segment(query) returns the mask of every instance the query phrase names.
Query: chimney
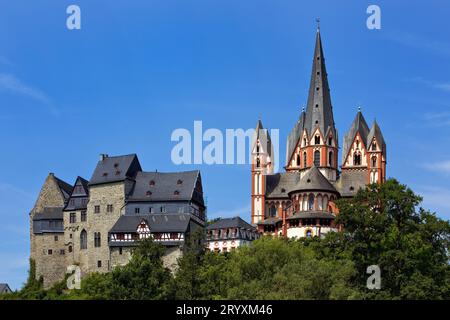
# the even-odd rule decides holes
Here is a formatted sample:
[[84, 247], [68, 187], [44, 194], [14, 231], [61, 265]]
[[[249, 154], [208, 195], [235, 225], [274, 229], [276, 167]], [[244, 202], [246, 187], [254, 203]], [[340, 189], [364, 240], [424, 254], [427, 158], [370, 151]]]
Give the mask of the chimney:
[[108, 158], [108, 154], [100, 154], [100, 161], [102, 161], [106, 158]]

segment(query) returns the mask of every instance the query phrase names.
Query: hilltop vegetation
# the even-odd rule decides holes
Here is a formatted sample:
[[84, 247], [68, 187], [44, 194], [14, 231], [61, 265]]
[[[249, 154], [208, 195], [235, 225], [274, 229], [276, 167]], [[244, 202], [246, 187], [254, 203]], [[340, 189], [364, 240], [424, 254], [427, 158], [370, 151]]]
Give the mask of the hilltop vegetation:
[[[42, 282], [34, 279], [34, 265], [31, 261], [29, 279], [22, 290], [2, 297], [8, 299], [450, 299], [450, 276], [449, 255], [450, 223], [419, 207], [421, 198], [392, 178], [382, 185], [372, 185], [359, 192], [355, 198], [339, 200], [340, 213], [336, 221], [346, 227], [342, 232], [328, 234], [323, 238], [293, 240], [263, 237], [247, 247], [225, 254], [216, 254], [203, 251], [197, 236], [193, 237], [183, 257], [179, 262], [179, 271], [173, 276], [162, 264], [163, 247], [148, 239], [144, 241], [137, 247], [129, 264], [115, 269], [107, 274], [91, 274], [83, 279], [80, 290], [67, 290], [63, 281], [47, 291], [42, 289]], [[368, 265], [378, 265], [381, 270], [381, 289], [369, 290], [366, 285], [369, 276], [366, 272]]]

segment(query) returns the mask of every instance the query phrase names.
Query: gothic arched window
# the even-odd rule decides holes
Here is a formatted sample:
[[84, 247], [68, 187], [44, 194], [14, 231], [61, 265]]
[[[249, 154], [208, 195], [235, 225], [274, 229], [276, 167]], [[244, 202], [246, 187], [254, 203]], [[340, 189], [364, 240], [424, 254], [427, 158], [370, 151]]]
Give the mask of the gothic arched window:
[[314, 195], [312, 194], [310, 194], [308, 200], [308, 210], [314, 210]]
[[316, 150], [314, 153], [314, 164], [316, 167], [320, 166], [320, 151]]
[[356, 153], [355, 152], [353, 159], [353, 165], [361, 165], [361, 155]]
[[301, 164], [300, 160], [300, 156], [301, 155], [297, 154], [297, 158], [296, 162], [297, 166], [300, 166], [300, 162]]
[[269, 209], [269, 213], [270, 217], [275, 217], [276, 215], [276, 208], [273, 204]]
[[372, 158], [372, 167], [377, 167], [377, 158], [378, 157], [374, 156]]
[[306, 168], [307, 164], [307, 153], [305, 152], [303, 152], [303, 167]]
[[307, 144], [307, 140], [305, 137], [303, 140], [303, 146], [306, 146]]
[[375, 151], [376, 151], [377, 147], [376, 142], [373, 142], [372, 146], [372, 150]]
[[315, 137], [315, 143], [316, 145], [320, 144], [320, 137], [321, 136], [317, 135]]
[[259, 169], [260, 165], [260, 160], [261, 159], [257, 158], [256, 163], [256, 167], [258, 167]]
[[330, 151], [328, 157], [328, 162], [329, 166], [331, 166], [332, 168], [333, 164], [333, 153], [334, 152]]
[[80, 234], [80, 250], [87, 249], [87, 232], [84, 230], [82, 230]]

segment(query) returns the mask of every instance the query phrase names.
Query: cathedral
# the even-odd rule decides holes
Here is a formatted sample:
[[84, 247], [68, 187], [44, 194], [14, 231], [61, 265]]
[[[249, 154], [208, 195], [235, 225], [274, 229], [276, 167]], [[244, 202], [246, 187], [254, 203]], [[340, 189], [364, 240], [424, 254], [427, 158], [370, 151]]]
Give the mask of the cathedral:
[[286, 152], [285, 172], [274, 174], [273, 148], [268, 130], [264, 129], [260, 119], [257, 124], [252, 146], [251, 183], [251, 223], [257, 227], [259, 232], [269, 235], [278, 235], [292, 238], [320, 236], [328, 232], [338, 230], [339, 226], [334, 223], [335, 218], [339, 211], [335, 203], [337, 198], [354, 196], [360, 188], [372, 183], [381, 183], [385, 181], [386, 173], [386, 146], [381, 130], [376, 121], [369, 127], [361, 111], [357, 112], [355, 118], [342, 142], [342, 162], [339, 170], [338, 163], [339, 139], [334, 120], [333, 111], [320, 32], [318, 27], [316, 37], [309, 91], [306, 109], [302, 111], [287, 139]]

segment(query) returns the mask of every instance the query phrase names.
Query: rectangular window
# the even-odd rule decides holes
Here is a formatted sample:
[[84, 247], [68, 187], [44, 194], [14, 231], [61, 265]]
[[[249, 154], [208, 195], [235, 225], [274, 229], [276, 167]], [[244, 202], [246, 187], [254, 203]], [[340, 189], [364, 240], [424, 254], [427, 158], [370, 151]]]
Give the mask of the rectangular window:
[[94, 232], [94, 247], [100, 247], [101, 245], [101, 237], [100, 232]]
[[149, 213], [154, 213], [154, 211], [153, 207], [149, 207]]
[[48, 255], [52, 255], [52, 249], [49, 249], [48, 251]]
[[113, 206], [114, 205], [111, 204], [107, 205], [107, 211], [108, 213], [112, 213], [113, 211]]
[[120, 247], [119, 250], [119, 255], [122, 255], [123, 251], [122, 253], [122, 247]]
[[68, 249], [69, 253], [73, 252], [72, 251], [72, 246], [69, 246]]
[[86, 221], [86, 216], [87, 218], [86, 211], [81, 211], [81, 221], [84, 222]]
[[97, 263], [98, 268], [101, 268], [102, 267], [102, 263], [101, 260], [98, 260]]
[[60, 250], [60, 255], [65, 255], [65, 250], [63, 249]]
[[72, 212], [71, 214], [70, 212], [70, 223], [76, 223], [76, 213]]
[[166, 207], [165, 206], [161, 206], [160, 211], [162, 213], [166, 213]]
[[94, 213], [100, 213], [100, 205], [95, 205], [94, 208]]
[[135, 214], [139, 214], [140, 212], [140, 208], [136, 207], [135, 210]]
[[58, 236], [56, 236], [58, 235], [54, 236], [54, 241], [58, 241]]

